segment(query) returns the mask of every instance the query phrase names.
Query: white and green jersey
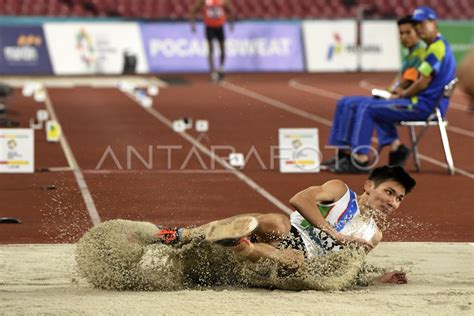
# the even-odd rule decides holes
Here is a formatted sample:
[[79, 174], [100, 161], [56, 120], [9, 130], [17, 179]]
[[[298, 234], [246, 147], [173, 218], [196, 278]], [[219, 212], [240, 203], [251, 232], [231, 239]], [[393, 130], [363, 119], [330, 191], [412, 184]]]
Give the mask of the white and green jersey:
[[[372, 239], [376, 232], [377, 227], [374, 220], [371, 218], [368, 220], [362, 220], [356, 194], [351, 189], [347, 188], [346, 192], [339, 200], [329, 204], [325, 204], [317, 203], [318, 209], [327, 222], [333, 226], [335, 230], [345, 235], [362, 238], [368, 241]], [[309, 258], [327, 253], [329, 251], [338, 251], [343, 248], [335, 242], [335, 240], [322, 230], [314, 226], [298, 212], [294, 211], [290, 216], [291, 223], [297, 230], [301, 236], [305, 246], [307, 255]]]

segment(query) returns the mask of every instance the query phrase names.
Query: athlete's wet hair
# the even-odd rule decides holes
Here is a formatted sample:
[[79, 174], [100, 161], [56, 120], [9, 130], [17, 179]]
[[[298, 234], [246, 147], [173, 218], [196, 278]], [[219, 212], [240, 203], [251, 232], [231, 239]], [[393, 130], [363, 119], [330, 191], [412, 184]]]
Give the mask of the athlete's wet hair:
[[405, 16], [401, 18], [397, 21], [398, 26], [405, 24], [410, 24], [414, 25], [415, 23], [416, 22], [412, 19], [412, 15], [409, 15]]
[[402, 185], [405, 189], [407, 194], [416, 186], [416, 182], [402, 167], [398, 166], [384, 166], [373, 169], [368, 178], [370, 180], [374, 182], [376, 187], [383, 182], [392, 181], [397, 182]]

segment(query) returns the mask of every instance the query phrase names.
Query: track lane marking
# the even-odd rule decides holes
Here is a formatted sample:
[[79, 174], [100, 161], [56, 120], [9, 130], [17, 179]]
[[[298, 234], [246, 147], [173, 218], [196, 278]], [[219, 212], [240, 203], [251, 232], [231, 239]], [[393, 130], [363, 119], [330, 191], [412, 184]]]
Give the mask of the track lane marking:
[[[68, 162], [70, 168], [74, 175], [82, 196], [90, 217], [92, 222], [94, 226], [100, 224], [101, 220], [92, 197], [82, 172], [76, 160], [69, 144], [63, 129], [62, 134], [60, 139], [60, 143], [65, 155]], [[54, 107], [49, 96], [47, 89], [45, 89], [46, 92], [45, 105], [52, 119], [61, 124], [55, 112]]]
[[[218, 156], [204, 145], [197, 139], [186, 132], [174, 132], [183, 138], [194, 146], [199, 150], [238, 178], [263, 197], [282, 211], [289, 215], [294, 211], [274, 196], [250, 178], [238, 170], [229, 165], [224, 159]], [[127, 93], [123, 93], [126, 95], [140, 107], [172, 130], [173, 130], [172, 122], [158, 111], [152, 107], [149, 108], [143, 107], [135, 100], [133, 96]]]
[[[225, 81], [220, 85], [224, 88], [241, 94], [255, 99], [270, 105], [289, 112], [320, 123], [326, 126], [331, 127], [333, 122], [324, 118], [299, 109], [275, 99], [268, 97], [258, 93], [239, 86], [234, 84], [227, 81]], [[424, 160], [437, 166], [447, 166], [442, 162], [432, 158], [425, 155], [420, 155], [420, 159]], [[315, 91], [321, 91], [321, 95], [331, 98], [335, 98], [338, 94], [318, 88], [317, 87]], [[474, 179], [474, 174], [462, 169], [455, 167], [455, 171], [464, 176]], [[318, 94], [315, 92], [313, 92], [313, 94]], [[290, 81], [290, 87], [291, 85], [291, 79]]]

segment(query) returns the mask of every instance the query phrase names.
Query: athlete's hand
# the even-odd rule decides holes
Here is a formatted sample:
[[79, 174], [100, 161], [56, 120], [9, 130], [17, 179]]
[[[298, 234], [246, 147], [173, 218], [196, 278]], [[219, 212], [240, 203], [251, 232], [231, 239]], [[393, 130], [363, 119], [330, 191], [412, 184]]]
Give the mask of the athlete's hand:
[[361, 238], [357, 238], [353, 237], [353, 242], [359, 246], [362, 246], [368, 252], [369, 252], [374, 249], [374, 246], [372, 242]]
[[400, 284], [406, 284], [408, 281], [405, 272], [399, 271], [392, 271], [394, 272], [389, 272], [377, 278], [375, 281], [379, 283], [383, 283]]
[[347, 236], [339, 233], [337, 233], [336, 238], [341, 244], [354, 244], [357, 246], [363, 247], [367, 252], [371, 251], [374, 247], [373, 243], [364, 239], [356, 237]]

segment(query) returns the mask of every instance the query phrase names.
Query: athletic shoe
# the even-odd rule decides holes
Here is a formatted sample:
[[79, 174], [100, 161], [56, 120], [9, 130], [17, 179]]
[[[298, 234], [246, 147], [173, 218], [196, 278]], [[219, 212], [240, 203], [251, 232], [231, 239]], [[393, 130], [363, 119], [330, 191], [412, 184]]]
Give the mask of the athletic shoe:
[[350, 156], [350, 154], [345, 153], [341, 151], [339, 151], [337, 156], [335, 156], [330, 159], [323, 161], [320, 165], [322, 169], [327, 169], [334, 168], [336, 164], [336, 160], [337, 161], [340, 163], [342, 159], [349, 158]]
[[209, 227], [205, 234], [205, 239], [211, 242], [215, 242], [221, 245], [228, 246], [234, 246], [240, 243], [242, 238], [250, 235], [258, 226], [258, 221], [255, 217], [251, 216], [240, 216], [238, 217], [230, 218], [217, 221], [210, 223]]
[[164, 244], [168, 244], [169, 245], [177, 243], [179, 240], [178, 229], [163, 228], [153, 235], [153, 236], [158, 239], [156, 240]]
[[218, 82], [219, 80], [219, 73], [217, 71], [213, 71], [210, 76], [211, 81], [214, 82]]
[[354, 164], [350, 158], [343, 158], [339, 163], [339, 164], [338, 168], [334, 167], [330, 168], [330, 171], [335, 173], [342, 174], [367, 174], [371, 171], [370, 170], [369, 168], [368, 170], [369, 162], [361, 163], [363, 162], [357, 162], [357, 164]]
[[411, 151], [408, 147], [404, 146], [406, 145], [400, 144], [396, 151], [391, 151], [389, 154], [389, 165], [392, 166], [403, 166], [405, 163], [411, 152]]
[[223, 71], [218, 71], [218, 81], [222, 81], [224, 79], [225, 75]]

